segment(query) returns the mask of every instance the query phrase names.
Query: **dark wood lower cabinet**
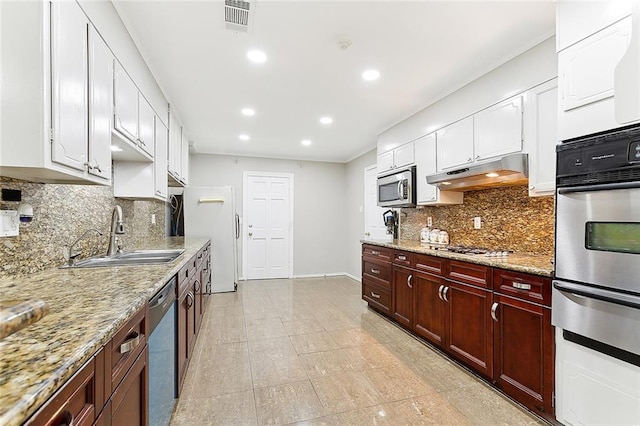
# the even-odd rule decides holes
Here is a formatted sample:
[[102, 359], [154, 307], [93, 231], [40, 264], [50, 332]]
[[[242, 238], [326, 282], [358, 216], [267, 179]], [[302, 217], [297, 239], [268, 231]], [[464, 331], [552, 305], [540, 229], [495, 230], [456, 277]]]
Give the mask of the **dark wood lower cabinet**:
[[414, 276], [415, 323], [414, 328], [415, 332], [438, 347], [444, 347], [446, 331], [446, 306], [440, 295], [440, 291], [444, 286], [444, 280], [436, 276], [417, 272]]
[[412, 328], [413, 324], [414, 299], [413, 278], [412, 271], [406, 268], [393, 265], [393, 278], [392, 283], [393, 293], [393, 318], [399, 323], [408, 328]]
[[446, 350], [451, 354], [491, 380], [493, 372], [493, 353], [492, 326], [490, 313], [492, 298], [492, 292], [476, 287], [454, 282], [448, 281], [442, 294], [447, 304], [447, 329]]
[[493, 308], [495, 312], [494, 333], [495, 359], [495, 375], [497, 387], [535, 412], [553, 419], [553, 406], [552, 402], [554, 367], [554, 351], [549, 349], [554, 347], [554, 335], [551, 323], [551, 309], [537, 304], [502, 295], [495, 295]]
[[148, 349], [146, 346], [144, 351], [140, 354], [135, 362], [123, 380], [113, 393], [110, 402], [110, 416], [112, 425], [143, 426], [147, 426], [148, 388]]

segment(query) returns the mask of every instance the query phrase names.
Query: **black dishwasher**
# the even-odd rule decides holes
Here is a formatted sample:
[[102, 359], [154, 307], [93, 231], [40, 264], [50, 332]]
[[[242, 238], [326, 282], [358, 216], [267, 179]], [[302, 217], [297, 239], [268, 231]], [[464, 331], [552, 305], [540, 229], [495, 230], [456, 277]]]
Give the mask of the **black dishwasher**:
[[174, 406], [177, 393], [176, 382], [176, 325], [177, 321], [176, 294], [177, 277], [173, 277], [149, 302], [149, 312], [150, 334], [148, 343], [149, 353], [149, 377], [148, 384], [149, 406], [148, 424], [153, 426], [168, 425], [170, 421]]

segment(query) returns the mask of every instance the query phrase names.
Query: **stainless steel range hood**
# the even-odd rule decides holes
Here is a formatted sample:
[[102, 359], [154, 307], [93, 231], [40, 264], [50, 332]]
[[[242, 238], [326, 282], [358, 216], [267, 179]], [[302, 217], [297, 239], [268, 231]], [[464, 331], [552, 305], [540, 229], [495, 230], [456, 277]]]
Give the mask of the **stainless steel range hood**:
[[500, 187], [520, 185], [525, 185], [528, 181], [528, 155], [523, 153], [504, 156], [501, 158], [483, 163], [471, 165], [458, 169], [427, 176], [427, 183], [438, 186], [441, 190], [452, 191], [467, 191]]

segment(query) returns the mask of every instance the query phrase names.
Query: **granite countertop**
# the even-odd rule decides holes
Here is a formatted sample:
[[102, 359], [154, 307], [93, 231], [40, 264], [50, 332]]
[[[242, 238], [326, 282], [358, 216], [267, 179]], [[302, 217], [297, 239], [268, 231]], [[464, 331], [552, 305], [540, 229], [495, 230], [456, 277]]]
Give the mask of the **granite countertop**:
[[118, 329], [154, 295], [209, 240], [203, 239], [171, 237], [160, 241], [150, 242], [138, 248], [171, 249], [185, 249], [184, 254], [168, 264], [112, 267], [65, 269], [51, 269], [26, 276], [0, 280], [0, 294], [2, 298], [15, 300], [38, 299], [44, 301], [49, 307], [49, 313], [39, 321], [7, 337], [0, 341], [0, 425], [8, 426], [21, 424], [43, 404], [68, 379], [105, 344], [111, 339]]
[[488, 257], [481, 255], [468, 255], [432, 249], [418, 241], [408, 240], [395, 240], [391, 241], [369, 240], [360, 240], [363, 243], [426, 254], [439, 257], [457, 260], [510, 270], [548, 277], [553, 277], [554, 272], [553, 257], [548, 255], [515, 252], [504, 258]]

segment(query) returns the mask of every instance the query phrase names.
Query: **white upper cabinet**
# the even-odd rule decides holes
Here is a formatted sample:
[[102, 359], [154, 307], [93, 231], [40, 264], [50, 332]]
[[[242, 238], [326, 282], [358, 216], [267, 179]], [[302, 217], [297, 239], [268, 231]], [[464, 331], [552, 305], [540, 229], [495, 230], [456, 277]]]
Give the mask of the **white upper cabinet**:
[[155, 116], [155, 145], [154, 168], [155, 196], [161, 199], [166, 200], [168, 194], [167, 183], [167, 170], [168, 148], [168, 130], [159, 118]]
[[473, 146], [474, 128], [474, 121], [473, 116], [464, 119], [438, 130], [437, 135], [437, 162], [438, 170], [446, 170], [466, 165], [472, 163], [474, 158]]
[[181, 167], [180, 180], [185, 187], [188, 183], [189, 169], [190, 162], [189, 151], [189, 143], [186, 131], [183, 126], [181, 134]]
[[395, 169], [405, 168], [411, 166], [415, 163], [414, 148], [414, 142], [409, 142], [391, 150], [378, 155], [377, 164], [378, 175], [381, 175]]
[[53, 140], [51, 157], [52, 161], [83, 172], [86, 168], [87, 156], [88, 122], [88, 100], [87, 89], [88, 75], [87, 42], [88, 20], [78, 5], [74, 2], [57, 1], [52, 3], [51, 35], [52, 51], [51, 59], [52, 63], [52, 118]]
[[553, 195], [555, 191], [556, 151], [556, 146], [559, 142], [557, 132], [558, 81], [556, 79], [535, 87], [526, 93], [525, 122], [525, 149], [528, 153], [529, 167], [529, 196], [536, 196]]
[[415, 141], [416, 184], [417, 202], [418, 205], [460, 204], [463, 202], [463, 192], [440, 191], [438, 187], [427, 183], [426, 177], [437, 172], [436, 161], [436, 133], [432, 133], [421, 138]]
[[631, 2], [626, 1], [612, 2], [593, 2], [583, 9], [576, 9], [574, 2], [568, 1], [559, 1], [557, 5], [558, 16], [557, 27], [559, 42], [558, 64], [559, 104], [558, 137], [563, 140], [612, 129], [640, 121], [640, 84], [637, 79], [640, 74], [640, 55], [637, 51], [640, 44], [632, 42], [632, 33], [640, 31], [640, 18], [636, 19], [631, 16]]
[[140, 148], [153, 158], [154, 154], [154, 127], [155, 113], [151, 106], [141, 94], [138, 94], [138, 98], [139, 118], [138, 123], [139, 130], [138, 143]]
[[118, 131], [132, 141], [137, 141], [139, 135], [138, 122], [139, 118], [138, 111], [138, 90], [135, 84], [120, 64], [116, 62], [114, 73], [114, 129]]
[[111, 148], [111, 135], [113, 72], [113, 57], [107, 46], [93, 26], [89, 26], [89, 136], [88, 155], [89, 153], [88, 173], [111, 182], [112, 167]]
[[182, 127], [180, 122], [177, 118], [171, 111], [169, 119], [169, 137], [168, 160], [168, 175], [172, 178], [171, 183], [181, 183], [182, 161]]
[[516, 96], [484, 110], [478, 113], [474, 117], [474, 159], [478, 161], [507, 154], [520, 152], [522, 148], [522, 96]]

